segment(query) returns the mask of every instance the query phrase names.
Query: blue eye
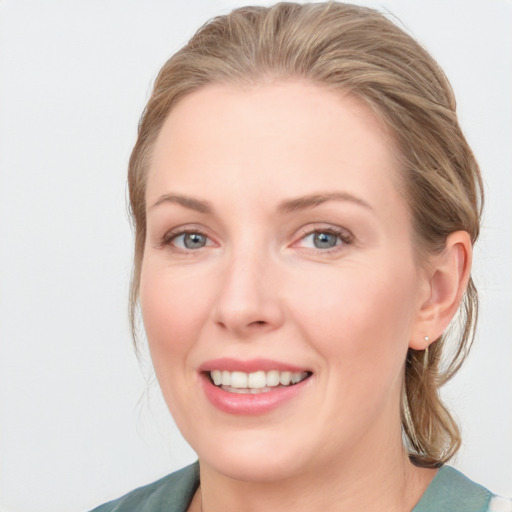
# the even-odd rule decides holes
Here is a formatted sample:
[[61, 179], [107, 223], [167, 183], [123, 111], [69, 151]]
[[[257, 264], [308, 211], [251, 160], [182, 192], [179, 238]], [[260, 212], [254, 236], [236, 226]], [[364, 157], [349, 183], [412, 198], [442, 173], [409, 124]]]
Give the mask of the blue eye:
[[320, 249], [328, 249], [340, 244], [340, 239], [338, 235], [333, 233], [325, 232], [318, 232], [311, 234], [314, 247]]
[[301, 238], [298, 245], [307, 249], [319, 250], [323, 252], [328, 252], [331, 250], [335, 250], [342, 249], [343, 247], [352, 243], [352, 235], [344, 229], [331, 227], [333, 228], [320, 228], [310, 231]]
[[208, 242], [208, 238], [204, 234], [196, 232], [187, 232], [175, 235], [168, 242], [180, 249], [193, 250], [200, 249], [206, 246]]
[[302, 240], [304, 246], [316, 249], [330, 249], [336, 246], [341, 244], [342, 240], [339, 234], [326, 231], [316, 231], [309, 234], [302, 239]]

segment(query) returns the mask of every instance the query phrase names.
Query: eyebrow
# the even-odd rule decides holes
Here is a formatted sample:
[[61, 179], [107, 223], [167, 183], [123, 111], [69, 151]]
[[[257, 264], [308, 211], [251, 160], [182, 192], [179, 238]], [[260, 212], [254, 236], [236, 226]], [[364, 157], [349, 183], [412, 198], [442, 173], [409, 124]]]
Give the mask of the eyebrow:
[[191, 197], [178, 194], [165, 194], [160, 197], [151, 207], [151, 209], [156, 207], [164, 203], [172, 203], [180, 205], [186, 208], [194, 210], [204, 214], [209, 214], [213, 212], [212, 206], [206, 201], [196, 199]]
[[[303, 196], [281, 202], [277, 208], [278, 212], [284, 214], [318, 206], [329, 201], [344, 201], [353, 203], [373, 211], [371, 205], [362, 199], [354, 195], [347, 192], [332, 192], [328, 193], [320, 193]], [[164, 194], [150, 207], [152, 209], [164, 203], [172, 203], [177, 204], [204, 214], [209, 214], [213, 213], [213, 208], [209, 202], [202, 200], [179, 194]]]
[[347, 192], [331, 192], [329, 193], [311, 194], [294, 199], [283, 201], [278, 207], [278, 211], [281, 213], [291, 213], [297, 211], [318, 206], [329, 201], [344, 201], [353, 203], [373, 211], [373, 209], [371, 205], [362, 199], [354, 195]]

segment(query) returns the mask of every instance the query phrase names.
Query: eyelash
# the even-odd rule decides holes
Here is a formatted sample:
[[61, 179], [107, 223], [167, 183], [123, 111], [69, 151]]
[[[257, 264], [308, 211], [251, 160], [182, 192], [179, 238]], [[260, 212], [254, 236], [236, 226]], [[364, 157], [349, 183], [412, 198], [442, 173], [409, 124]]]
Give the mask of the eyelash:
[[[198, 228], [189, 227], [187, 228], [177, 228], [170, 231], [165, 234], [158, 245], [160, 247], [171, 246], [173, 241], [175, 241], [179, 237], [184, 235], [195, 234], [203, 236], [207, 239], [209, 239], [208, 235], [202, 230]], [[184, 249], [173, 247], [177, 250], [181, 251], [185, 253], [194, 252], [194, 249]]]
[[[313, 229], [307, 228], [301, 233], [297, 242], [294, 242], [293, 246], [310, 236], [317, 234], [327, 234], [335, 236], [341, 241], [332, 247], [322, 249], [318, 248], [312, 248], [322, 254], [328, 254], [337, 252], [344, 249], [344, 247], [353, 243], [353, 235], [345, 229], [332, 226], [328, 227], [316, 226]], [[162, 238], [157, 247], [162, 247], [171, 246], [174, 241], [181, 236], [193, 234], [201, 235], [208, 240], [210, 239], [203, 229], [195, 228], [177, 228], [166, 233]], [[185, 249], [174, 247], [174, 249], [185, 254], [190, 254], [202, 248], [195, 249]]]
[[312, 228], [306, 228], [300, 235], [298, 242], [293, 243], [295, 244], [302, 241], [311, 236], [317, 234], [327, 234], [336, 236], [340, 241], [340, 243], [336, 243], [333, 247], [324, 249], [316, 248], [312, 249], [322, 254], [329, 254], [338, 252], [344, 249], [346, 245], [351, 245], [353, 242], [353, 235], [345, 229], [339, 227], [331, 226], [327, 227], [323, 226], [315, 226]]

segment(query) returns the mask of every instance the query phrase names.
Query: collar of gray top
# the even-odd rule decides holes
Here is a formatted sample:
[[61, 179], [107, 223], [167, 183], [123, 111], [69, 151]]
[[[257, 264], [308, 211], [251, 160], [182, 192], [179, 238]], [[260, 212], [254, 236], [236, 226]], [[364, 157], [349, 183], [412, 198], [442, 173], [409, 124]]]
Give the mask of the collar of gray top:
[[486, 488], [472, 481], [455, 469], [445, 465], [441, 467], [429, 486], [412, 512], [483, 512], [487, 511], [492, 495]]

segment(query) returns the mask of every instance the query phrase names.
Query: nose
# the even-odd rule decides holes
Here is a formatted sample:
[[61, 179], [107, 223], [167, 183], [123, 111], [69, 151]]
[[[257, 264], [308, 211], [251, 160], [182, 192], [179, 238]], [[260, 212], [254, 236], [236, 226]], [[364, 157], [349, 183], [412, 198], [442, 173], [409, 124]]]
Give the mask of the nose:
[[231, 256], [225, 263], [225, 268], [218, 276], [218, 292], [213, 310], [213, 318], [216, 324], [240, 339], [250, 337], [256, 334], [262, 334], [277, 329], [282, 325], [284, 318], [283, 305], [280, 299], [280, 286], [279, 271], [269, 257], [248, 248], [244, 251], [239, 251]]

